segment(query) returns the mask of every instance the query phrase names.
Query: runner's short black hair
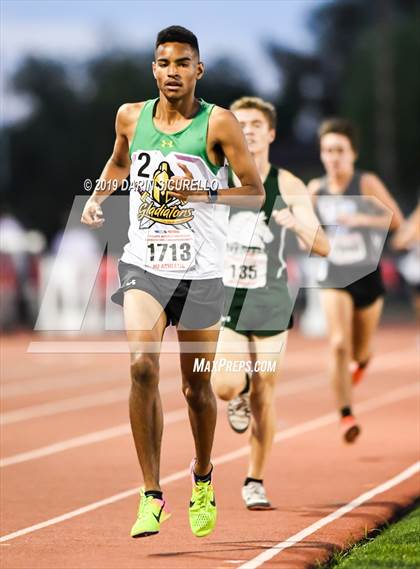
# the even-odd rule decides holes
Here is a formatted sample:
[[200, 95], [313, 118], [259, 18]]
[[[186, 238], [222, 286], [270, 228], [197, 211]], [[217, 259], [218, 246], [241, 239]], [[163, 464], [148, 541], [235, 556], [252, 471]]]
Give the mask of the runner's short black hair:
[[195, 34], [189, 30], [181, 26], [174, 25], [166, 28], [160, 31], [157, 36], [155, 47], [156, 50], [159, 45], [170, 42], [188, 43], [196, 52], [199, 57], [199, 47], [197, 38]]

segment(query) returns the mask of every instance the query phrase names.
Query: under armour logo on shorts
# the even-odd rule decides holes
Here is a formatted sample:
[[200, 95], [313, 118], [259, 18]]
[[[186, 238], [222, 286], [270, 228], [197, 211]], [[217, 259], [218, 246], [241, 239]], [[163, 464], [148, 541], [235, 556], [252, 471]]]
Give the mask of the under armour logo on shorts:
[[137, 284], [136, 283], [136, 279], [132, 279], [132, 280], [128, 282], [123, 286], [127, 287], [133, 285]]

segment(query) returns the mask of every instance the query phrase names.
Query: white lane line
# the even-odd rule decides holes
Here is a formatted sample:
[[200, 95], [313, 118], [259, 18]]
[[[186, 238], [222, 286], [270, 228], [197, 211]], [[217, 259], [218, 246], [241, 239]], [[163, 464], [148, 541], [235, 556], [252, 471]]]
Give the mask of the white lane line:
[[[0, 419], [0, 425], [5, 425], [50, 415], [98, 406], [108, 405], [126, 399], [128, 391], [128, 387], [124, 387], [100, 392], [26, 407], [3, 413]], [[319, 384], [327, 382], [327, 374], [321, 372], [311, 376], [279, 383], [278, 387], [279, 393], [285, 393], [290, 394], [302, 391], [302, 386], [307, 384], [310, 390], [315, 386], [314, 380]], [[387, 362], [388, 359], [392, 359], [396, 355], [403, 359], [405, 355], [411, 353], [410, 349], [403, 352], [397, 351], [391, 352], [381, 357], [372, 370], [373, 374], [383, 369], [389, 370], [393, 367], [401, 368], [401, 361], [395, 362]], [[179, 385], [177, 381], [169, 380], [161, 381], [161, 393], [175, 391], [179, 389]]]
[[[4, 373], [1, 382], [1, 386], [10, 386], [13, 384], [27, 384], [38, 381], [40, 376], [44, 379], [56, 378], [58, 372], [52, 367], [63, 363], [61, 356], [53, 359], [39, 358], [34, 359], [29, 363], [23, 360], [25, 352], [21, 350], [12, 355], [12, 352], [5, 349], [4, 352], [6, 358], [6, 352], [9, 359], [15, 358], [20, 358], [25, 364], [19, 368], [17, 364], [13, 365], [13, 371], [18, 373], [25, 372], [27, 379], [23, 379], [20, 375], [10, 377], [7, 373]], [[62, 371], [63, 376], [68, 376], [82, 373], [82, 370], [89, 371], [89, 368], [92, 369], [92, 362], [78, 362], [73, 358], [67, 358], [65, 365], [65, 370]], [[27, 377], [28, 367], [31, 367], [31, 375]], [[107, 369], [106, 366], [99, 369]], [[8, 362], [8, 369], [10, 366], [10, 362]]]
[[[86, 386], [114, 382], [128, 384], [128, 359], [126, 364], [120, 365], [121, 369], [120, 373], [110, 370], [109, 366], [94, 367], [92, 363], [89, 365], [84, 365], [84, 369], [80, 371], [64, 372], [61, 370], [54, 373], [44, 374], [42, 378], [36, 378], [4, 382], [0, 384], [0, 390], [2, 398], [11, 398], [34, 393], [41, 393], [45, 391], [58, 391], [65, 389], [81, 386]], [[170, 370], [169, 366], [162, 369], [162, 373], [168, 373]]]
[[[64, 451], [100, 442], [131, 433], [130, 426], [128, 422], [109, 428], [92, 432], [87, 434], [65, 440], [32, 450], [23, 452], [0, 459], [0, 468], [9, 466], [41, 458]], [[299, 392], [317, 388], [321, 384], [326, 383], [325, 377], [317, 375], [298, 380], [287, 382], [277, 388], [276, 393], [276, 397], [280, 395], [295, 394]], [[178, 413], [179, 420], [183, 420], [187, 418], [186, 411], [186, 406], [175, 411], [164, 414], [165, 422], [172, 423], [177, 421], [167, 418], [171, 417], [171, 413]], [[172, 391], [171, 384], [174, 382], [168, 382], [166, 391]], [[222, 408], [223, 404], [219, 401], [218, 408]], [[125, 392], [124, 399], [126, 398], [127, 393]]]
[[[386, 405], [391, 404], [409, 398], [418, 393], [419, 389], [418, 383], [411, 383], [378, 397], [371, 398], [362, 402], [356, 406], [357, 414], [376, 409]], [[300, 435], [328, 425], [337, 423], [337, 412], [332, 412], [289, 428], [285, 430], [276, 432], [274, 439], [274, 443], [284, 440], [290, 439]], [[249, 447], [245, 446], [238, 449], [213, 460], [212, 461], [215, 465], [222, 464], [231, 460], [247, 455], [249, 452]]]
[[[139, 492], [137, 487], [119, 493], [99, 501], [94, 502], [85, 506], [45, 521], [22, 529], [0, 537], [0, 543], [5, 542], [73, 518], [96, 509], [113, 503], [131, 496]], [[384, 405], [397, 402], [401, 400], [412, 396], [418, 389], [418, 383], [412, 383], [388, 393], [381, 397], [373, 398], [365, 401], [357, 408], [362, 412], [380, 407]], [[281, 432], [277, 432], [274, 441], [276, 442], [294, 437], [338, 421], [336, 413], [331, 413], [313, 420], [306, 422]], [[215, 466], [226, 463], [241, 457], [247, 455], [249, 451], [248, 444], [234, 451], [222, 455], [211, 460]], [[191, 475], [189, 469], [184, 469], [166, 477], [161, 480], [161, 484], [168, 484]]]
[[[28, 451], [9, 456], [0, 460], [0, 468], [9, 466], [45, 457], [50, 455], [79, 447], [85, 446], [129, 434], [130, 430], [129, 423], [124, 423], [119, 425], [61, 441], [56, 443]], [[299, 380], [300, 385], [296, 385], [297, 382], [290, 381], [279, 386], [276, 391], [276, 396], [290, 394], [295, 394], [300, 391], [306, 391], [317, 387], [326, 382], [325, 377], [320, 380], [318, 375]], [[364, 411], [371, 408], [375, 408], [378, 401], [384, 404], [393, 402], [395, 395], [398, 397], [402, 392], [402, 398], [405, 398], [406, 388], [401, 388], [398, 390], [392, 391], [381, 396], [361, 403], [357, 407], [358, 411]], [[315, 422], [324, 421], [326, 425], [335, 421], [337, 416], [335, 412], [333, 412], [314, 420]], [[286, 438], [285, 433], [294, 433], [296, 427], [292, 427], [284, 431], [280, 432], [275, 436], [275, 440], [280, 440]], [[165, 419], [173, 413], [178, 413], [181, 420], [186, 419], [186, 415], [181, 413], [186, 409], [182, 408], [164, 415]], [[408, 384], [408, 393], [415, 394], [418, 390], [418, 384]], [[302, 424], [308, 426], [311, 431], [313, 420]], [[224, 406], [219, 402], [218, 407]], [[171, 419], [170, 423], [177, 422]]]
[[[45, 379], [29, 381], [29, 380], [17, 383], [5, 384], [0, 384], [0, 391], [2, 400], [15, 398], [21, 396], [49, 391], [59, 391], [65, 389], [70, 389], [82, 386], [84, 387], [104, 383], [120, 383], [126, 386], [129, 382], [128, 372], [123, 378], [118, 378], [115, 373], [104, 376], [103, 372], [98, 372], [98, 374], [93, 376], [91, 375], [69, 374], [56, 376], [52, 379]], [[289, 366], [285, 373], [289, 372], [291, 368]], [[178, 386], [178, 382], [175, 379], [175, 382]]]
[[31, 419], [53, 415], [58, 413], [62, 413], [89, 408], [93, 406], [98, 407], [111, 404], [128, 398], [128, 386], [124, 388], [118, 388], [81, 396], [66, 399], [27, 407], [3, 413], [0, 419], [0, 425], [6, 425], [13, 424]]
[[333, 512], [290, 537], [286, 540], [278, 543], [252, 559], [240, 565], [239, 569], [256, 569], [279, 554], [281, 551], [294, 546], [303, 540], [328, 524], [340, 518], [376, 496], [389, 490], [407, 480], [419, 472], [420, 472], [420, 461], [415, 463], [394, 477], [366, 492], [360, 495], [348, 503]]
[[[20, 453], [0, 460], [0, 466], [1, 468], [41, 458], [72, 449], [100, 442], [121, 436], [127, 435], [131, 433], [130, 423], [124, 423], [113, 427], [65, 440], [29, 451]], [[186, 406], [184, 407], [164, 414], [164, 423], [165, 425], [174, 423], [188, 419]]]
[[[128, 400], [129, 390], [129, 385], [127, 381], [125, 387], [102, 391], [89, 394], [26, 407], [6, 412], [0, 416], [0, 425], [5, 425], [12, 424], [36, 418], [67, 412], [74, 411], [111, 404], [119, 401]], [[160, 383], [160, 392], [165, 393], [180, 390], [180, 382], [172, 380], [165, 380]]]
[[[57, 391], [64, 389], [101, 383], [116, 382], [122, 382], [127, 383], [127, 373], [121, 372], [125, 377], [119, 377], [114, 373], [110, 373], [108, 368], [95, 370], [95, 375], [89, 374], [92, 370], [92, 364], [84, 364], [83, 371], [64, 372], [49, 374], [47, 378], [45, 374], [40, 378], [21, 380], [19, 379], [0, 383], [0, 390], [2, 399], [37, 393], [41, 393], [45, 391]], [[302, 362], [300, 357], [297, 352], [289, 352], [285, 373], [289, 373], [297, 369], [297, 363], [301, 369]]]
[[[0, 425], [5, 425], [12, 424], [36, 418], [72, 411], [76, 411], [92, 407], [107, 405], [124, 400], [128, 398], [129, 388], [127, 384], [124, 388], [118, 388], [61, 400], [26, 407], [6, 412], [1, 415], [0, 420]], [[321, 380], [325, 378], [324, 373], [311, 376], [296, 380], [292, 380], [283, 383], [283, 393], [287, 393], [290, 385], [290, 393], [298, 392], [302, 390], [302, 386], [309, 386], [309, 388], [314, 386], [314, 380]], [[164, 393], [176, 391], [180, 391], [181, 387], [179, 381], [169, 380], [165, 380], [160, 383], [160, 392]]]
[[1, 468], [49, 456], [53, 454], [99, 442], [127, 434], [131, 431], [128, 422], [120, 425], [110, 428], [65, 440], [29, 451], [24, 452], [10, 456], [0, 460], [0, 466]]
[[127, 383], [127, 377], [118, 377], [118, 374], [109, 372], [106, 373], [102, 370], [95, 370], [95, 375], [92, 375], [93, 369], [90, 370], [63, 374], [59, 372], [52, 377], [39, 379], [19, 381], [2, 384], [0, 388], [2, 399], [18, 397], [24, 395], [46, 392], [47, 391], [55, 391], [82, 386], [88, 386], [103, 383]]

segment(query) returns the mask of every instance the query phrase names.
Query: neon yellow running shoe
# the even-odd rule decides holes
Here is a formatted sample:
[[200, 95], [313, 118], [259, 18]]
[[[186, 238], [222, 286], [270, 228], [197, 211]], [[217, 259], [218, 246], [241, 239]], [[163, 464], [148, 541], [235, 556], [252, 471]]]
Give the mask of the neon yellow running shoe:
[[207, 482], [195, 481], [193, 468], [195, 463], [195, 459], [191, 462], [192, 490], [192, 494], [189, 509], [189, 516], [190, 526], [193, 534], [198, 537], [204, 537], [212, 532], [216, 524], [217, 514], [214, 491], [211, 481]]
[[166, 501], [150, 496], [146, 496], [144, 492], [144, 488], [140, 488], [140, 501], [138, 509], [137, 518], [131, 530], [131, 537], [136, 538], [145, 537], [159, 533], [161, 523], [167, 520], [171, 515], [167, 507]]

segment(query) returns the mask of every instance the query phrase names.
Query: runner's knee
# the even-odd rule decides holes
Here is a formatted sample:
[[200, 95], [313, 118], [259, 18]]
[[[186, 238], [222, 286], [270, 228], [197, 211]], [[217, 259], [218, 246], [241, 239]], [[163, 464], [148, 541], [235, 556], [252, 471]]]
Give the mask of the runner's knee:
[[213, 375], [212, 378], [212, 384], [215, 394], [221, 399], [225, 401], [229, 401], [238, 395], [239, 391], [241, 391], [243, 387], [244, 377], [242, 383], [238, 381], [238, 386], [230, 381], [228, 382], [226, 378], [220, 377]]
[[158, 380], [159, 366], [157, 358], [149, 354], [140, 354], [132, 357], [131, 368], [131, 378], [133, 383], [140, 386], [153, 385], [158, 385]]
[[336, 357], [351, 357], [351, 345], [349, 340], [342, 336], [336, 336], [331, 339], [330, 343], [333, 354]]

